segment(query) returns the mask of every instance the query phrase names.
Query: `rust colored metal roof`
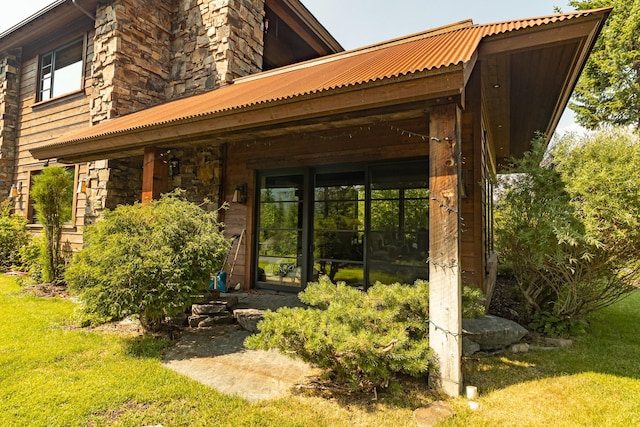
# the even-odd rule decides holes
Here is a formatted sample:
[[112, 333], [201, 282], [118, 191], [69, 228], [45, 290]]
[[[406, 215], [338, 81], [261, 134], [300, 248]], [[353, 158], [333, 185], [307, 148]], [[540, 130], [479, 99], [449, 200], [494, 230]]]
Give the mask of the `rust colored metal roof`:
[[414, 75], [432, 72], [444, 72], [448, 67], [459, 66], [464, 67], [472, 58], [483, 38], [584, 17], [609, 9], [587, 10], [535, 18], [479, 25], [475, 25], [469, 20], [370, 46], [325, 57], [238, 79], [232, 84], [206, 93], [172, 101], [121, 117], [113, 119], [43, 145], [34, 149], [49, 148], [66, 143], [86, 141], [158, 126], [164, 126], [173, 122], [185, 122], [196, 121], [229, 111], [261, 107], [302, 97], [319, 96], [329, 91], [343, 90], [388, 79], [410, 78]]

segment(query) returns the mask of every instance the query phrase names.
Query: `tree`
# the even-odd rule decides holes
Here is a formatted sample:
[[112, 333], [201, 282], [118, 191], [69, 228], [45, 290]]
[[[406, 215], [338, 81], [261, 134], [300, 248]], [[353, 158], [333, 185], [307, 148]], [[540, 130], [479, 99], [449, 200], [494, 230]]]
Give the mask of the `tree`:
[[549, 166], [540, 166], [545, 151], [541, 141], [535, 141], [533, 150], [516, 163], [518, 172], [524, 172], [509, 180], [496, 206], [496, 237], [503, 264], [510, 269], [529, 307], [529, 318], [547, 313], [556, 318], [571, 321], [612, 303], [640, 287], [640, 147], [636, 133], [605, 130], [580, 138], [569, 133], [560, 141]]
[[613, 6], [614, 8], [594, 48], [576, 88], [570, 107], [575, 111], [577, 121], [587, 128], [596, 129], [603, 123], [618, 125], [633, 125], [640, 129], [640, 36], [640, 0], [573, 0], [568, 3], [579, 10]]
[[80, 294], [87, 320], [97, 322], [119, 319], [135, 314], [139, 316], [143, 327], [152, 330], [158, 328], [166, 317], [170, 317], [182, 312], [189, 306], [194, 296], [208, 287], [210, 275], [220, 270], [229, 246], [222, 233], [222, 224], [217, 221], [218, 211], [208, 212], [182, 198], [184, 191], [176, 190], [160, 199], [146, 203], [120, 207], [106, 213], [103, 219], [85, 228], [84, 248], [74, 256], [65, 274], [65, 278], [71, 290]]
[[30, 191], [30, 196], [34, 201], [34, 207], [36, 214], [36, 218], [43, 226], [46, 243], [47, 260], [44, 269], [44, 280], [55, 283], [61, 281], [64, 265], [61, 243], [62, 237], [62, 230], [64, 223], [70, 220], [72, 216], [71, 208], [73, 197], [73, 178], [67, 169], [56, 166], [43, 168], [42, 173], [35, 176]]

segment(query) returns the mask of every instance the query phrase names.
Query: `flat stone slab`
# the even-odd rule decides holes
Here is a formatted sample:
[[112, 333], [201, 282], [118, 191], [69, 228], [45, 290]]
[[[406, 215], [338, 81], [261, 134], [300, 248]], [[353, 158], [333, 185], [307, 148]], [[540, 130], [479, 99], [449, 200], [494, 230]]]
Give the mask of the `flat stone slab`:
[[227, 308], [226, 305], [220, 304], [192, 304], [192, 315], [208, 315], [217, 313], [221, 313], [225, 312]]
[[417, 423], [418, 427], [433, 427], [439, 422], [454, 415], [454, 411], [444, 401], [437, 401], [423, 408], [419, 408], [414, 411], [414, 417]]
[[280, 397], [289, 393], [291, 389], [297, 385], [305, 382], [308, 378], [318, 374], [318, 370], [301, 361], [290, 358], [276, 351], [249, 350], [243, 347], [243, 342], [250, 333], [237, 327], [237, 325], [227, 325], [209, 329], [197, 329], [183, 333], [174, 346], [168, 349], [164, 357], [163, 363], [166, 367], [211, 387], [225, 394], [236, 395], [253, 402]]
[[502, 349], [520, 341], [528, 332], [525, 328], [513, 321], [496, 316], [488, 315], [473, 319], [462, 319], [463, 341], [465, 338], [479, 344], [481, 350], [493, 350]]

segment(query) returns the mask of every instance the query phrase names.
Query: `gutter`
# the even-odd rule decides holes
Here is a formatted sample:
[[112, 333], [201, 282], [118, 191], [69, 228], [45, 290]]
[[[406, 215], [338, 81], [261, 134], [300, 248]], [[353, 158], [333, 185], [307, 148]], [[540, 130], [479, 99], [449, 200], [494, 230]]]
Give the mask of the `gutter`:
[[86, 15], [93, 21], [95, 22], [95, 17], [89, 12], [78, 4], [76, 0], [72, 0], [72, 4]]

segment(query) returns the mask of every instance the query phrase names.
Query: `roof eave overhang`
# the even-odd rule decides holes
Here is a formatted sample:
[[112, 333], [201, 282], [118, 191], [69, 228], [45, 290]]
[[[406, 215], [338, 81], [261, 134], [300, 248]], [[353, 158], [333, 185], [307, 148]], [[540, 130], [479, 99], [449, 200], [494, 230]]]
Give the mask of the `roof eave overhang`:
[[234, 132], [248, 132], [256, 128], [268, 126], [286, 126], [290, 130], [293, 123], [307, 119], [422, 101], [437, 100], [444, 102], [465, 102], [461, 98], [468, 73], [464, 65], [460, 64], [427, 72], [423, 72], [315, 93], [218, 112], [207, 115], [186, 118], [87, 138], [41, 145], [30, 149], [32, 156], [40, 160], [56, 158], [63, 162], [73, 163], [79, 161], [108, 158], [116, 153], [158, 144], [177, 143], [200, 136], [204, 139], [214, 137], [218, 134]]
[[572, 21], [562, 21], [542, 26], [520, 31], [516, 34], [510, 33], [495, 35], [484, 39], [480, 44], [478, 51], [478, 59], [482, 60], [490, 56], [510, 54], [521, 51], [573, 40], [580, 40], [579, 46], [574, 56], [569, 72], [566, 76], [561, 91], [553, 108], [551, 119], [546, 125], [546, 129], [540, 129], [545, 135], [547, 144], [549, 143], [567, 105], [582, 71], [611, 11], [610, 7], [591, 12], [589, 16]]
[[563, 91], [556, 104], [551, 122], [545, 132], [546, 138], [545, 144], [549, 143], [567, 106], [584, 68], [603, 28], [612, 9], [602, 10], [602, 15], [596, 15], [597, 23], [587, 34], [582, 44], [572, 68], [571, 72], [567, 77], [567, 82], [563, 87]]
[[64, 0], [57, 0], [29, 17], [10, 28], [0, 34], [0, 51], [4, 51], [33, 44], [38, 44], [43, 42], [43, 40], [50, 40], [52, 34], [60, 31], [60, 28], [64, 28], [72, 25], [78, 22], [84, 22], [91, 23], [90, 16], [95, 13], [96, 6], [98, 2], [97, 0], [82, 0], [78, 1]]

